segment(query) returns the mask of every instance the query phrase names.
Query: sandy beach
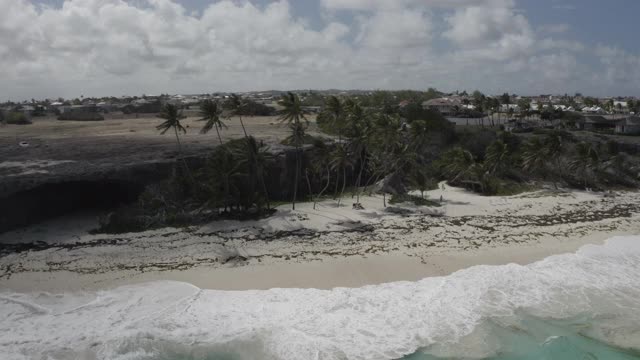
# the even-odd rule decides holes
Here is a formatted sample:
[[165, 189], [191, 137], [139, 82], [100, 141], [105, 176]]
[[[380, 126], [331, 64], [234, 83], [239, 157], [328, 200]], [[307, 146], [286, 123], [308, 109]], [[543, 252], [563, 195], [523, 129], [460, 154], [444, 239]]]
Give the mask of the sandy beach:
[[25, 229], [0, 235], [0, 242], [6, 244], [0, 260], [0, 288], [18, 291], [73, 291], [101, 289], [155, 280], [174, 280], [187, 282], [206, 289], [235, 290], [281, 288], [313, 288], [356, 287], [396, 281], [415, 281], [426, 277], [446, 275], [474, 265], [528, 264], [551, 255], [572, 252], [586, 244], [599, 244], [610, 236], [640, 234], [640, 194], [633, 192], [619, 192], [615, 194], [544, 190], [508, 197], [484, 197], [440, 183], [440, 188], [426, 193], [432, 199], [444, 198], [441, 207], [420, 207], [410, 204], [383, 206], [381, 196], [367, 196], [360, 200], [365, 210], [352, 210], [350, 195], [345, 195], [340, 208], [333, 199], [320, 202], [314, 211], [312, 203], [298, 204], [296, 211], [290, 211], [290, 205], [281, 205], [274, 217], [252, 222], [222, 221], [205, 226], [180, 229], [169, 228], [137, 233], [113, 235], [90, 235], [87, 231], [96, 225], [96, 216], [89, 215], [55, 220]]

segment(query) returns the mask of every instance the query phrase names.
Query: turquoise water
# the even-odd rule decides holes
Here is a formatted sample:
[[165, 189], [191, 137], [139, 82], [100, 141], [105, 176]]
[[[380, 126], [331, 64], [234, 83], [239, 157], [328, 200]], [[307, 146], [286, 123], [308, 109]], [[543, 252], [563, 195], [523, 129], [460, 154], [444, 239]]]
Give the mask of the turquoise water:
[[[517, 323], [503, 324], [493, 321], [489, 321], [459, 343], [440, 345], [436, 344], [401, 359], [403, 360], [483, 359], [490, 360], [625, 360], [640, 359], [640, 354], [637, 350], [621, 348], [594, 338], [593, 330], [598, 327], [588, 316], [567, 320], [556, 320], [540, 319], [528, 316], [520, 319]], [[259, 354], [249, 345], [233, 345], [237, 349], [219, 350], [203, 348], [190, 348], [182, 346], [165, 344], [165, 346], [157, 346], [151, 351], [157, 353], [147, 359], [152, 360], [245, 360], [270, 358], [266, 353]], [[448, 356], [440, 353], [449, 352]], [[492, 351], [491, 355], [483, 354]]]
[[632, 349], [624, 349], [593, 338], [591, 332], [597, 325], [583, 318], [571, 320], [545, 320], [528, 317], [515, 326], [504, 326], [494, 323], [489, 326], [491, 330], [485, 336], [481, 336], [485, 342], [493, 342], [494, 354], [487, 356], [471, 352], [466, 356], [444, 357], [431, 354], [429, 348], [421, 350], [411, 355], [404, 357], [403, 360], [475, 359], [502, 360], [592, 360], [600, 359], [613, 360], [625, 360], [640, 359], [640, 352]]

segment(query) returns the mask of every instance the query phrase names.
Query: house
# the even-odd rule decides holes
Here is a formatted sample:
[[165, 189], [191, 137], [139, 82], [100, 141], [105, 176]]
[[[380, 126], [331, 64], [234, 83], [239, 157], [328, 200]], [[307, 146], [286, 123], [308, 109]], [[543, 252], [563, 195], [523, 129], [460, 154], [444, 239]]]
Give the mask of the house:
[[500, 112], [505, 113], [509, 112], [510, 111], [516, 112], [520, 112], [520, 107], [516, 104], [501, 104], [500, 108]]
[[605, 114], [606, 112], [604, 109], [598, 106], [595, 106], [591, 107], [585, 107], [580, 110], [584, 113], [599, 114]]
[[616, 134], [633, 135], [640, 135], [640, 117], [635, 116], [631, 116], [624, 119], [619, 120], [616, 122], [615, 131]]
[[588, 115], [583, 118], [577, 121], [576, 122], [576, 127], [581, 130], [599, 131], [608, 130], [614, 130], [616, 126], [616, 122], [612, 120], [609, 120], [602, 116], [594, 115]]
[[423, 108], [437, 111], [444, 115], [454, 115], [460, 111], [462, 104], [458, 99], [450, 98], [444, 98], [438, 98], [429, 100], [422, 103]]
[[621, 110], [629, 108], [628, 107], [628, 102], [626, 101], [613, 101], [614, 112], [615, 111], [620, 112]]
[[94, 113], [98, 112], [98, 108], [95, 104], [91, 104], [89, 105], [69, 105], [60, 107], [61, 112], [64, 113]]
[[58, 120], [90, 121], [97, 121], [104, 120], [104, 117], [98, 113], [98, 108], [94, 103], [89, 105], [79, 105], [65, 106], [61, 108], [62, 112], [58, 117]]

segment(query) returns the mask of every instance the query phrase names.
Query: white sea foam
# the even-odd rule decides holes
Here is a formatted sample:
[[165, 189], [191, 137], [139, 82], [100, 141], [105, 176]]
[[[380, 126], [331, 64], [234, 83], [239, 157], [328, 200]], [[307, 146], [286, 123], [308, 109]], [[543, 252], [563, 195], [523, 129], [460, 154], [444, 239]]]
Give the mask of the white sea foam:
[[352, 289], [340, 288], [331, 290], [299, 289], [279, 289], [237, 292], [202, 290], [189, 284], [176, 282], [155, 282], [92, 293], [55, 295], [43, 293], [33, 294], [0, 293], [0, 359], [149, 359], [167, 347], [180, 348], [236, 349], [237, 353], [253, 357], [287, 359], [394, 359], [433, 344], [443, 347], [471, 334], [483, 320], [513, 315], [517, 310], [543, 317], [565, 318], [585, 313], [624, 317], [628, 323], [640, 323], [640, 237], [621, 237], [608, 240], [604, 246], [586, 246], [574, 254], [556, 255], [530, 265], [476, 266], [445, 277], [429, 278], [416, 282], [400, 282]]

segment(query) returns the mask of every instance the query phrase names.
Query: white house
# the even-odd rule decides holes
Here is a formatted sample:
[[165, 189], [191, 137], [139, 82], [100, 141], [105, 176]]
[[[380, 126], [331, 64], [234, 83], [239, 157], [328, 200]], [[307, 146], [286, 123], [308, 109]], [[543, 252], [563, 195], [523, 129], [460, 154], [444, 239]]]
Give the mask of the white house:
[[500, 111], [504, 113], [505, 112], [509, 112], [509, 110], [511, 110], [515, 112], [520, 112], [520, 107], [516, 104], [502, 104], [500, 107]]
[[451, 98], [436, 98], [438, 99], [433, 99], [423, 102], [422, 105], [423, 108], [428, 109], [439, 111], [441, 114], [446, 115], [456, 114], [460, 110], [462, 106], [461, 102], [457, 99]]

